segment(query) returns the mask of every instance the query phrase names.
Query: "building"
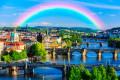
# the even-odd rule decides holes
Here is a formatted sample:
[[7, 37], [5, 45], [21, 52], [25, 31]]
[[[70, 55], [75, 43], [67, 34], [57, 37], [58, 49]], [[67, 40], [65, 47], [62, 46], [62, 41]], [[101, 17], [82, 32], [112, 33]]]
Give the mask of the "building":
[[58, 48], [58, 44], [54, 41], [50, 44], [50, 48]]
[[10, 42], [18, 42], [19, 40], [19, 36], [16, 32], [15, 30], [11, 35], [10, 40]]
[[42, 38], [43, 40], [41, 32], [39, 32], [37, 36], [37, 41], [42, 43]]
[[41, 43], [43, 43], [45, 48], [54, 48], [52, 47], [58, 48], [58, 44], [61, 44], [61, 37], [59, 36], [54, 36], [58, 34], [55, 33], [57, 32], [52, 30], [52, 32], [56, 32], [51, 34], [50, 32], [51, 37], [50, 35], [49, 37], [48, 30], [45, 36], [43, 38], [43, 42]]
[[21, 52], [25, 47], [26, 46], [24, 42], [23, 44], [23, 42], [19, 40], [19, 36], [17, 32], [15, 31], [11, 33], [10, 40], [8, 41], [4, 41], [4, 46], [5, 50], [9, 51], [13, 49], [14, 50]]
[[57, 30], [53, 30], [50, 32], [50, 36], [58, 36]]
[[1, 41], [0, 44], [0, 55], [2, 55], [4, 51], [4, 42]]

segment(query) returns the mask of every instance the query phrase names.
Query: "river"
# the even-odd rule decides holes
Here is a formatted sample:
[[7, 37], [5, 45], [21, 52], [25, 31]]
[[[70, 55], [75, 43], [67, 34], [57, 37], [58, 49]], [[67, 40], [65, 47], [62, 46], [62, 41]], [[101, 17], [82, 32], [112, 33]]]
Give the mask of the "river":
[[[55, 59], [52, 58], [51, 54], [47, 54], [47, 58], [46, 61], [49, 62], [64, 63], [68, 64], [70, 62], [72, 64], [78, 64], [82, 63], [87, 64], [94, 65], [99, 63], [104, 65], [111, 64], [118, 66], [120, 66], [120, 54], [119, 52], [117, 60], [113, 60], [113, 54], [109, 52], [104, 52], [102, 55], [102, 57], [100, 61], [97, 57], [97, 54], [96, 53], [91, 51], [87, 53], [87, 56], [83, 58], [81, 58], [81, 54], [79, 52], [75, 51], [74, 53], [73, 51], [71, 58], [69, 59], [65, 56], [61, 55], [57, 55]], [[11, 74], [8, 73], [6, 69], [2, 70], [0, 70], [0, 80], [62, 80], [62, 71], [61, 71], [57, 69], [46, 67], [38, 67], [40, 68], [35, 68], [34, 71], [34, 75], [24, 75], [24, 71], [15, 71]], [[87, 48], [96, 49], [94, 48], [99, 49], [99, 44], [90, 44], [90, 48], [89, 46], [88, 48], [86, 44], [83, 44], [79, 47], [71, 47], [74, 48], [83, 48], [83, 47]], [[115, 49], [107, 46], [109, 45], [107, 44], [102, 44], [104, 45], [100, 48], [103, 49]], [[120, 75], [120, 71], [117, 71], [117, 75]], [[94, 40], [89, 40], [86, 42], [91, 42]], [[100, 42], [105, 42], [103, 41], [97, 41]]]

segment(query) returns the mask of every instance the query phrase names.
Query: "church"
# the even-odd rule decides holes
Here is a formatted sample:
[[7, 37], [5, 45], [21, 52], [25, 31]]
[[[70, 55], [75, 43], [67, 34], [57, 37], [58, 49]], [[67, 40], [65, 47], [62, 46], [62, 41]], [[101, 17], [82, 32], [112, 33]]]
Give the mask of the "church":
[[15, 29], [15, 31], [11, 33], [10, 38], [10, 40], [6, 41], [4, 41], [4, 46], [5, 50], [9, 52], [11, 50], [15, 50], [19, 52], [21, 52], [25, 47], [26, 46], [25, 43], [24, 43], [21, 41], [20, 41], [18, 33], [16, 31]]

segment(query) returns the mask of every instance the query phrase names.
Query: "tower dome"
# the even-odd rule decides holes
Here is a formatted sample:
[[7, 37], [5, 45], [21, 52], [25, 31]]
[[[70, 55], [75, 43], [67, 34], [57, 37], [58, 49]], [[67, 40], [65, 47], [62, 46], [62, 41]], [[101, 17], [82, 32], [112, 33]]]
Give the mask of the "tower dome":
[[11, 35], [11, 37], [19, 37], [17, 33], [15, 32], [14, 31]]
[[11, 42], [15, 42], [19, 41], [19, 37], [18, 32], [17, 34], [15, 30], [14, 32], [11, 33]]

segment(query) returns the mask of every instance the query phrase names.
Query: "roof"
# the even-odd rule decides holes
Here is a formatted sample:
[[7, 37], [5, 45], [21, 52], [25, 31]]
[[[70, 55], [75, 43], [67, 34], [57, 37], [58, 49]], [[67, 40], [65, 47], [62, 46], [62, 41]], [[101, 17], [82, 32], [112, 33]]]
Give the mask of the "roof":
[[26, 44], [21, 41], [11, 43], [13, 42], [5, 42], [4, 40], [4, 44], [7, 45], [19, 45], [17, 46], [21, 45], [25, 45]]
[[21, 50], [19, 47], [15, 46], [13, 47], [12, 45], [12, 47], [5, 49], [8, 50]]

